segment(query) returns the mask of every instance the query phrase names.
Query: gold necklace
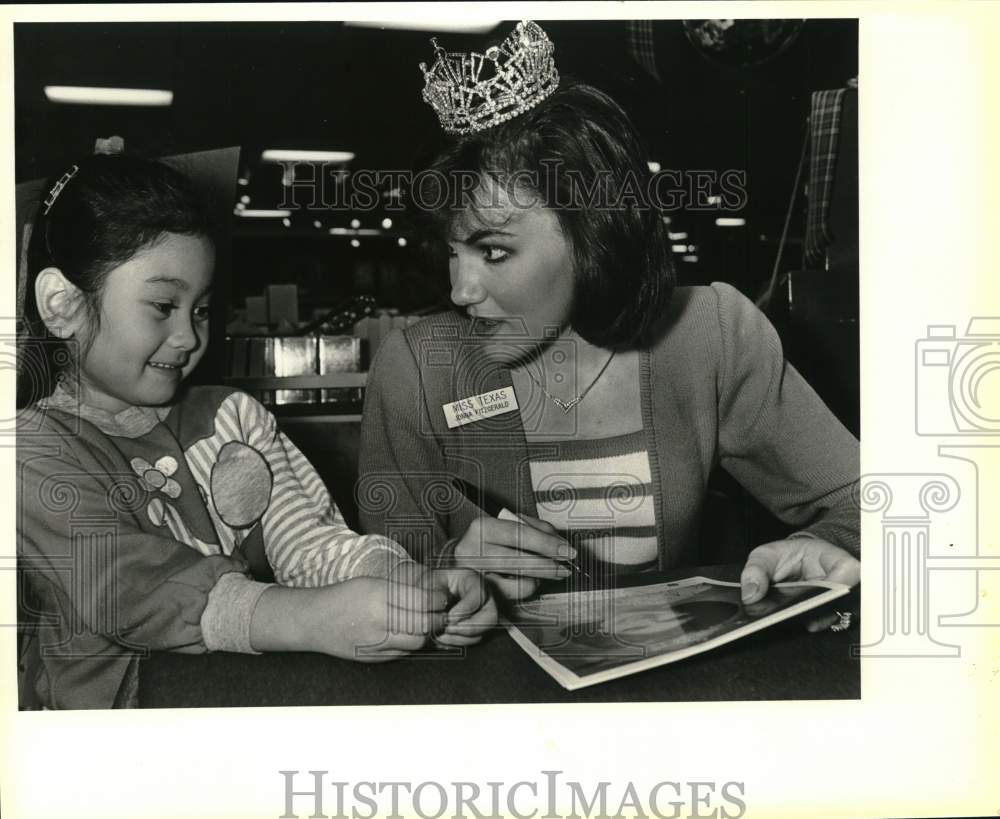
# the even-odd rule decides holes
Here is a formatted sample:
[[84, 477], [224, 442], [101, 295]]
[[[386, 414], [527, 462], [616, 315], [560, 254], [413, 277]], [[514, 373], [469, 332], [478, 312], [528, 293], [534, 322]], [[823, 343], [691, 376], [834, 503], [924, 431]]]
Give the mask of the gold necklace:
[[612, 351], [610, 356], [590, 384], [575, 398], [571, 401], [567, 402], [551, 394], [546, 388], [535, 376], [529, 367], [525, 369], [526, 373], [533, 382], [539, 387], [548, 399], [561, 409], [564, 413], [568, 413], [584, 399], [605, 372], [609, 366], [617, 351]]

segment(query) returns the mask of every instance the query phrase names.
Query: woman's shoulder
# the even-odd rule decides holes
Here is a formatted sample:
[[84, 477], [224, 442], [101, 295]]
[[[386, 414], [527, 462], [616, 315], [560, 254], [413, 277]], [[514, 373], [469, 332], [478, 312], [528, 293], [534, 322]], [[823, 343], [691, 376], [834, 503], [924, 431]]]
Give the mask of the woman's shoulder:
[[729, 335], [735, 326], [762, 316], [758, 308], [734, 286], [724, 282], [714, 282], [709, 285], [695, 286], [683, 286], [675, 288], [669, 307], [655, 327], [651, 346], [655, 348], [680, 345], [696, 349], [721, 345], [725, 336]]
[[397, 328], [388, 333], [381, 342], [373, 358], [373, 369], [391, 369], [402, 366], [409, 370], [418, 362], [422, 361], [426, 358], [420, 350], [442, 349], [461, 342], [463, 338], [467, 337], [469, 322], [453, 310], [430, 315], [404, 328]]

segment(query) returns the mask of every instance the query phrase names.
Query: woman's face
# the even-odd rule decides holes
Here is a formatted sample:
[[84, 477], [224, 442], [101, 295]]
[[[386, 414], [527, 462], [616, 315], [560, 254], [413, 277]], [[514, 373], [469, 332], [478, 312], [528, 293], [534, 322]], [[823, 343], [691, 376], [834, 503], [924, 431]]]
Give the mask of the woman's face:
[[523, 356], [526, 350], [543, 341], [552, 339], [565, 329], [569, 320], [574, 282], [574, 264], [571, 246], [563, 233], [556, 213], [521, 191], [511, 199], [500, 186], [484, 192], [494, 199], [489, 205], [463, 214], [453, 224], [449, 241], [451, 297], [454, 304], [465, 309], [474, 322], [474, 333], [495, 342], [487, 346], [491, 357], [512, 361]]

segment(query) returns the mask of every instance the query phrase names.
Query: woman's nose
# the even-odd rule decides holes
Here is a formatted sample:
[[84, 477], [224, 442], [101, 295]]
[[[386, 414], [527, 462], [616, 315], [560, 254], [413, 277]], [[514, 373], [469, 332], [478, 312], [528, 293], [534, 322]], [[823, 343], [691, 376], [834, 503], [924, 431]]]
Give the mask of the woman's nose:
[[482, 302], [486, 297], [486, 292], [477, 273], [473, 269], [470, 263], [461, 261], [460, 257], [451, 258], [450, 269], [451, 284], [452, 284], [450, 297], [455, 306], [468, 306]]

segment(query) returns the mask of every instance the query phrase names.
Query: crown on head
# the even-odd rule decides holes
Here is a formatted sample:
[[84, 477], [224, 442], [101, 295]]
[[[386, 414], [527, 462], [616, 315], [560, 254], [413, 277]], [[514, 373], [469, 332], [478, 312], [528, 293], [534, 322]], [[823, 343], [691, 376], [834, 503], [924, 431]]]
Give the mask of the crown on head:
[[436, 58], [430, 70], [424, 62], [419, 65], [425, 79], [422, 98], [435, 109], [442, 127], [447, 133], [463, 135], [487, 129], [512, 118], [537, 105], [558, 87], [559, 75], [553, 59], [554, 45], [540, 26], [531, 21], [521, 21], [502, 43], [486, 50], [485, 54], [445, 52], [432, 37]]

